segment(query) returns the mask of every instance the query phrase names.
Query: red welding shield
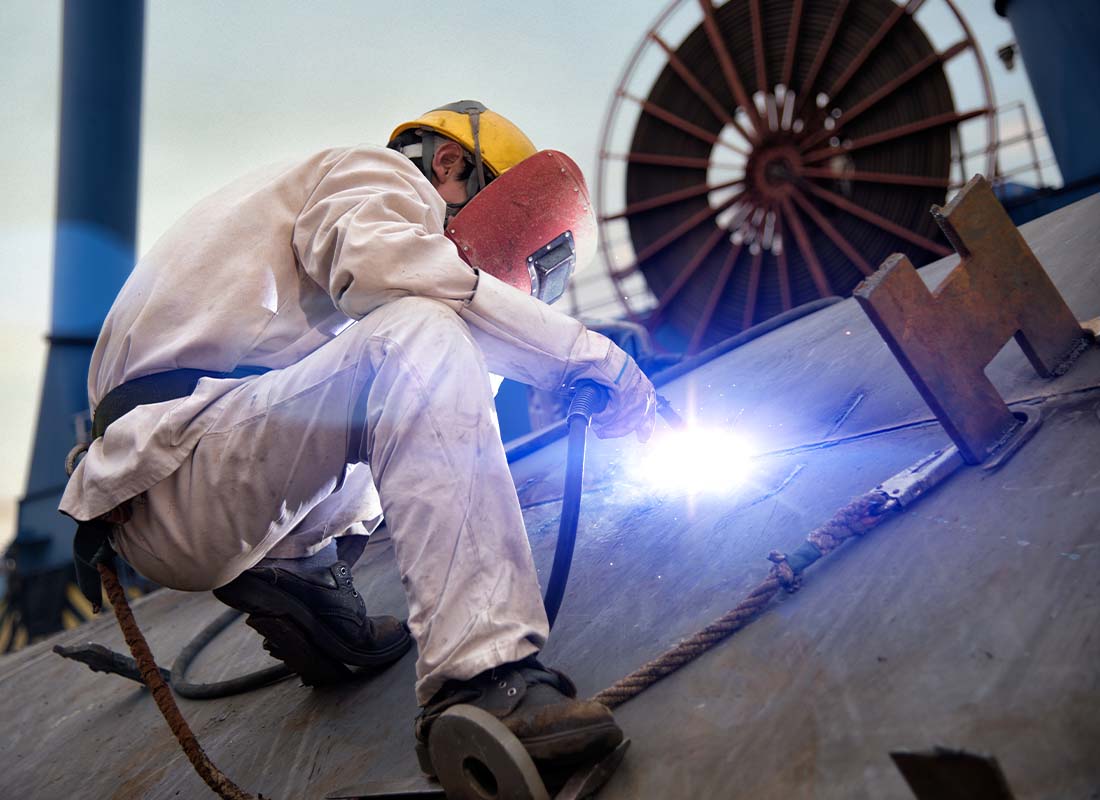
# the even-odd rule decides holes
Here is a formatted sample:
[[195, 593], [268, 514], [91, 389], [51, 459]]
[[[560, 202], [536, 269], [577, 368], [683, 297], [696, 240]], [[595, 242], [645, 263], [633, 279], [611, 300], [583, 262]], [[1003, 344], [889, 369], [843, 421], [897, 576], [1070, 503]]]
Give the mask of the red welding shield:
[[532, 155], [494, 179], [453, 218], [447, 227], [447, 235], [455, 242], [462, 257], [468, 264], [548, 303], [552, 303], [562, 295], [574, 270], [590, 261], [596, 249], [596, 222], [586, 184], [579, 168], [569, 157], [558, 151], [546, 150]]

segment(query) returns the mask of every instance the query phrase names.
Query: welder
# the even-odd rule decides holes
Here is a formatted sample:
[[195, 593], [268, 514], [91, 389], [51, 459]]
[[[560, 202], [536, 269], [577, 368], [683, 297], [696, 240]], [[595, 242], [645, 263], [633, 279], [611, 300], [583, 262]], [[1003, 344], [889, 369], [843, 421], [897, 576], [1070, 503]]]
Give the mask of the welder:
[[[538, 761], [561, 762], [596, 756], [619, 743], [622, 734], [606, 707], [578, 699], [570, 679], [535, 658], [549, 634], [536, 573], [493, 410], [495, 375], [558, 391], [588, 379], [605, 387], [611, 399], [592, 423], [598, 436], [649, 435], [654, 421], [654, 388], [632, 360], [612, 342], [548, 305], [563, 289], [562, 273], [542, 281], [533, 266], [527, 292], [464, 257], [445, 227], [477, 194], [537, 153], [534, 145], [511, 121], [473, 101], [459, 101], [396, 127], [388, 146], [334, 149], [255, 172], [198, 203], [158, 241], [132, 272], [105, 321], [90, 364], [89, 393], [98, 435], [70, 478], [60, 509], [79, 521], [111, 520], [111, 544], [140, 574], [175, 590], [212, 591], [221, 601], [245, 612], [271, 652], [313, 684], [327, 681], [327, 664], [384, 667], [417, 643], [417, 738], [425, 742], [435, 717], [456, 703], [474, 703], [503, 720]], [[407, 624], [390, 615], [369, 616], [349, 574], [369, 535], [385, 520], [409, 606]], [[530, 217], [553, 220], [562, 206], [551, 196]], [[570, 241], [574, 255], [593, 252], [593, 224], [585, 241]], [[591, 213], [580, 175], [571, 201]]]

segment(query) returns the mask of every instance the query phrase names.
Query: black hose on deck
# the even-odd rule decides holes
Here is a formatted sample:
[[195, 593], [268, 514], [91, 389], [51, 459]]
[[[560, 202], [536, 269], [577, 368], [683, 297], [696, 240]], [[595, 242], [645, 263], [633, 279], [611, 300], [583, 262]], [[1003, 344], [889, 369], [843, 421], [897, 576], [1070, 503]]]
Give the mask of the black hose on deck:
[[568, 424], [568, 445], [562, 507], [554, 558], [544, 598], [544, 604], [550, 627], [554, 625], [562, 601], [570, 570], [575, 544], [582, 490], [587, 431], [592, 416], [606, 406], [608, 393], [598, 385], [589, 381], [582, 381], [576, 388], [567, 416]]
[[289, 668], [282, 664], [275, 665], [226, 680], [207, 683], [193, 683], [186, 680], [186, 671], [199, 652], [227, 627], [244, 613], [234, 609], [228, 609], [212, 621], [183, 648], [172, 666], [170, 684], [175, 693], [185, 698], [199, 700], [215, 699], [244, 693], [286, 678], [294, 674]]
[[[193, 683], [186, 680], [186, 672], [194, 658], [220, 633], [243, 614], [239, 611], [229, 608], [203, 628], [180, 652], [171, 670], [160, 668], [161, 677], [181, 697], [197, 700], [215, 699], [248, 692], [286, 678], [295, 674], [282, 663], [226, 680], [208, 683]], [[120, 676], [144, 684], [144, 679], [134, 658], [95, 643], [72, 646], [54, 646], [53, 651], [63, 657], [86, 664], [91, 670]]]

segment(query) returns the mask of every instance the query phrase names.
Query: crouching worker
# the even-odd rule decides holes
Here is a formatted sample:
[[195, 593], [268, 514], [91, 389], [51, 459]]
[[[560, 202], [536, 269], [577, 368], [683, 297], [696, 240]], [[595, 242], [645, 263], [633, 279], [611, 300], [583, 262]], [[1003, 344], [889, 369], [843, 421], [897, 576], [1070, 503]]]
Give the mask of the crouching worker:
[[[435, 719], [454, 703], [473, 703], [502, 719], [538, 761], [563, 762], [598, 756], [621, 741], [622, 733], [604, 705], [578, 700], [570, 679], [536, 660], [549, 630], [521, 513], [494, 415], [491, 373], [551, 390], [591, 379], [609, 390], [609, 404], [592, 422], [598, 436], [649, 435], [654, 422], [654, 388], [631, 359], [612, 342], [549, 306], [564, 289], [573, 265], [593, 255], [595, 226], [583, 180], [572, 161], [553, 151], [539, 152], [510, 121], [470, 100], [439, 108], [396, 128], [388, 148], [338, 148], [252, 174], [197, 204], [137, 264], [105, 321], [90, 365], [89, 392], [98, 437], [71, 476], [60, 509], [77, 520], [112, 519], [114, 548], [143, 575], [175, 590], [212, 591], [221, 601], [245, 612], [269, 650], [311, 684], [327, 682], [346, 665], [377, 667], [393, 662], [417, 643], [417, 738], [424, 743]], [[410, 609], [407, 626], [392, 616], [368, 616], [349, 571], [384, 514]]]

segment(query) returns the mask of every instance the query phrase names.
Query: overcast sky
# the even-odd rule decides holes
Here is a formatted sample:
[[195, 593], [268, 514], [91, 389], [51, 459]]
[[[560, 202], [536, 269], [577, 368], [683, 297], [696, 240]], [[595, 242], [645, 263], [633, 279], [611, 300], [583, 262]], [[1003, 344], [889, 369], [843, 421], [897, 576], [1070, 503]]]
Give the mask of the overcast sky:
[[[668, 0], [520, 2], [510, 1], [403, 3], [348, 0], [226, 2], [222, 0], [151, 0], [147, 3], [139, 252], [143, 252], [189, 206], [233, 177], [261, 164], [335, 145], [385, 141], [393, 125], [430, 108], [461, 98], [479, 99], [513, 119], [538, 145], [570, 152], [591, 178], [604, 113], [625, 62]], [[23, 492], [45, 355], [44, 337], [48, 329], [55, 184], [62, 4], [0, 0], [0, 101], [5, 121], [0, 127], [0, 257], [4, 278], [0, 301], [0, 549], [14, 534], [14, 506]], [[994, 52], [1012, 37], [1011, 29], [992, 12], [992, 0], [958, 0], [985, 53], [1000, 103], [1031, 97], [1021, 69], [1007, 73]], [[956, 85], [956, 106], [964, 109], [977, 84], [964, 74]], [[927, 19], [934, 23], [941, 0], [928, 0]]]

